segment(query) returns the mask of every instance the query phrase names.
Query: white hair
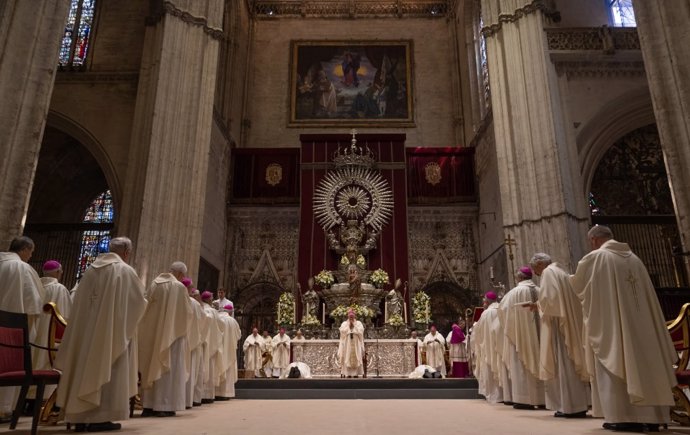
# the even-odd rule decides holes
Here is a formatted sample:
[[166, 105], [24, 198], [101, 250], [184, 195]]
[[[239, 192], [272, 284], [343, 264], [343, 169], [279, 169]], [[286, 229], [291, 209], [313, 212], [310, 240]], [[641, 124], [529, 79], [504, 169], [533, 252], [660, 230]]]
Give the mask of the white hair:
[[548, 265], [552, 263], [552, 259], [551, 258], [548, 254], [544, 253], [535, 253], [531, 259], [530, 261], [530, 265], [533, 266], [540, 264]]
[[188, 273], [187, 272], [187, 267], [183, 262], [179, 261], [176, 261], [171, 264], [170, 269], [171, 272], [178, 272], [184, 274]]
[[603, 225], [596, 225], [590, 229], [588, 233], [588, 237], [597, 238], [608, 240], [613, 239], [613, 234], [612, 230], [608, 227]]
[[133, 248], [132, 241], [127, 237], [117, 237], [112, 239], [111, 240], [109, 246], [110, 251], [119, 254], [123, 254], [127, 252], [131, 252]]

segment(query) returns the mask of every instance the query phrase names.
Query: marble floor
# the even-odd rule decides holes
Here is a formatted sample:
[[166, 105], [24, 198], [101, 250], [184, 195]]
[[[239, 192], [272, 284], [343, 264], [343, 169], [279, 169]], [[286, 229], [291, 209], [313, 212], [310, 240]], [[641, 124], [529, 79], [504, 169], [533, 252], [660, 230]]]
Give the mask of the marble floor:
[[[490, 405], [481, 400], [234, 400], [227, 402], [219, 402], [179, 413], [176, 417], [164, 418], [134, 418], [124, 422], [122, 431], [131, 434], [196, 434], [200, 435], [223, 434], [289, 435], [362, 434], [430, 435], [443, 434], [527, 434], [534, 435], [607, 434], [612, 432], [602, 429], [603, 420], [590, 418], [575, 420], [555, 419], [551, 411], [523, 411], [500, 405]], [[16, 431], [10, 431], [7, 424], [0, 426], [0, 433], [29, 434], [30, 418], [23, 417]], [[39, 434], [70, 434], [64, 426], [40, 426]], [[690, 427], [671, 426], [666, 433], [690, 435]]]

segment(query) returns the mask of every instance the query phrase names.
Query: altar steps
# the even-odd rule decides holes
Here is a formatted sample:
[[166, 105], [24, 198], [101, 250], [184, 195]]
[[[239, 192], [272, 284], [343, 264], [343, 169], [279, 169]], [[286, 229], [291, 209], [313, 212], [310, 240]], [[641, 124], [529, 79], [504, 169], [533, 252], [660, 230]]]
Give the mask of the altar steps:
[[381, 379], [374, 378], [360, 379], [328, 379], [239, 379], [235, 386], [237, 399], [258, 399], [262, 400], [283, 399], [315, 400], [330, 399], [474, 399], [479, 398], [477, 391], [478, 386], [476, 379], [419, 379], [391, 378]]

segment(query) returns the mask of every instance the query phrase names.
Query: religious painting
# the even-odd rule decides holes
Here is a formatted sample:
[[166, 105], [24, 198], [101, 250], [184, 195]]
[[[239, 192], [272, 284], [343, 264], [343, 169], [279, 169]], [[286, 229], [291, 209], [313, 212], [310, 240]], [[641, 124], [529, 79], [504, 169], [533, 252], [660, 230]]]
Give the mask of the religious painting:
[[293, 41], [291, 45], [290, 110], [289, 126], [409, 126], [414, 126], [412, 98], [412, 40], [399, 41]]

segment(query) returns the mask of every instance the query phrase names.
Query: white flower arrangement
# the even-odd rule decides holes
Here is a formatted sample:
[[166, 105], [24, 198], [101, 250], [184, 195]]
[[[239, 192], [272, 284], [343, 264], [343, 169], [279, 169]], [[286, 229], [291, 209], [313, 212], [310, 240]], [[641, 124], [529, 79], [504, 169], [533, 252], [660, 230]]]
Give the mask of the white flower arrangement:
[[316, 284], [323, 288], [329, 288], [335, 281], [333, 274], [329, 271], [323, 270], [317, 274], [314, 278]]
[[403, 326], [405, 323], [403, 318], [399, 313], [398, 315], [397, 313], [390, 316], [387, 323], [391, 326], [397, 327], [399, 326]]
[[430, 297], [423, 291], [418, 291], [415, 295], [412, 302], [413, 314], [414, 319], [416, 323], [421, 324], [428, 324], [431, 319], [431, 312]]
[[320, 325], [321, 323], [318, 318], [308, 313], [304, 316], [302, 323], [302, 325], [307, 326], [311, 326]]
[[285, 292], [280, 295], [279, 300], [277, 306], [277, 323], [280, 325], [290, 325], [295, 323], [295, 302], [294, 297], [291, 292]]
[[363, 255], [361, 254], [357, 257], [356, 261], [357, 267], [358, 265], [361, 269], [362, 268], [366, 267], [366, 261]]
[[375, 313], [371, 308], [363, 306], [356, 304], [348, 306], [342, 305], [337, 306], [329, 315], [333, 318], [342, 318], [347, 316], [349, 310], [352, 309], [357, 317], [365, 318], [369, 318], [374, 317]]
[[342, 265], [349, 265], [349, 260], [346, 254], [344, 254], [341, 256], [340, 263]]
[[389, 277], [386, 271], [379, 268], [372, 273], [370, 277], [370, 281], [375, 287], [380, 288], [385, 284], [389, 284]]

